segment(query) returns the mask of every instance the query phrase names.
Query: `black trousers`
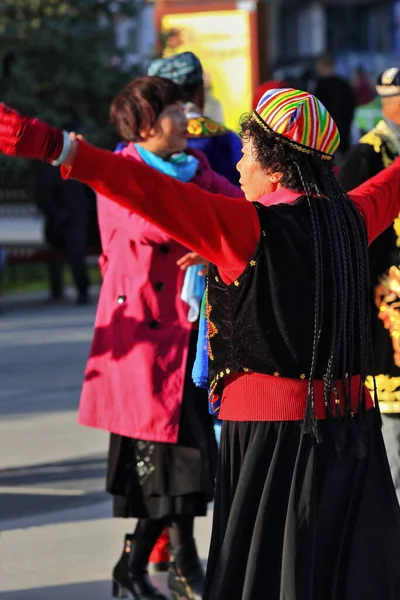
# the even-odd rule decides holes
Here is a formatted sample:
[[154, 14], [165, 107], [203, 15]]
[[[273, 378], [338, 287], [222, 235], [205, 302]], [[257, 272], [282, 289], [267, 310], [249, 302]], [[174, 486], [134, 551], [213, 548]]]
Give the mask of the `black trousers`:
[[[86, 295], [90, 284], [87, 266], [86, 265], [86, 227], [79, 224], [72, 223], [66, 227], [65, 234], [65, 250], [67, 257], [68, 263], [71, 269], [75, 287], [80, 296]], [[63, 274], [64, 264], [62, 260], [57, 260], [49, 264], [49, 272], [51, 293], [52, 299], [58, 299], [62, 298], [64, 291]]]

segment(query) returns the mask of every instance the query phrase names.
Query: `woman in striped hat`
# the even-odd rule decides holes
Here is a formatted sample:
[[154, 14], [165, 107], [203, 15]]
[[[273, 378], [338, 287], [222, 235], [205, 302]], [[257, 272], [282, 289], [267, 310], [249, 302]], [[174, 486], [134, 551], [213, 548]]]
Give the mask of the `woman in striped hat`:
[[213, 529], [204, 600], [377, 600], [400, 599], [400, 511], [391, 478], [381, 434], [379, 412], [363, 383], [371, 361], [368, 321], [367, 245], [392, 222], [400, 209], [400, 166], [399, 161], [346, 196], [333, 176], [333, 155], [340, 141], [335, 123], [317, 98], [298, 90], [268, 90], [253, 113], [242, 122], [243, 156], [237, 167], [247, 201], [214, 195], [150, 170], [147, 166], [90, 146], [37, 120], [28, 119], [5, 107], [0, 110], [0, 152], [62, 163], [63, 176], [80, 180], [108, 198], [132, 209], [211, 262], [207, 299], [210, 408], [224, 420], [219, 460]]

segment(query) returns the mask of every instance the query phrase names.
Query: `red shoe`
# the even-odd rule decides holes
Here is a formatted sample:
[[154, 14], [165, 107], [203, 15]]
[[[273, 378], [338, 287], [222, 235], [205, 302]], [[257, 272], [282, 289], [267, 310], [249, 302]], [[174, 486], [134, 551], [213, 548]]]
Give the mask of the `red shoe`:
[[156, 542], [149, 558], [149, 572], [152, 573], [168, 571], [170, 558], [169, 545], [169, 535], [168, 528], [165, 528], [160, 536]]

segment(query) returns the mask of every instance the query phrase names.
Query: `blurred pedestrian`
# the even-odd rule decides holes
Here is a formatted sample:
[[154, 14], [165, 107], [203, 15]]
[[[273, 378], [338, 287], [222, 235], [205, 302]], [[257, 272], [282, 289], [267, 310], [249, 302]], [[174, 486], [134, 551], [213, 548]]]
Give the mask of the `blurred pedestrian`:
[[211, 76], [209, 73], [204, 73], [204, 79], [205, 97], [204, 108], [203, 113], [213, 120], [220, 124], [225, 122], [224, 109], [221, 101], [215, 96], [214, 92], [214, 88]]
[[355, 103], [356, 107], [365, 105], [371, 102], [375, 98], [376, 94], [374, 89], [370, 82], [368, 75], [365, 69], [361, 65], [356, 69], [354, 87], [355, 99]]
[[[369, 247], [369, 260], [371, 311], [370, 325], [372, 337], [374, 363], [369, 365], [369, 373], [375, 374], [384, 427], [383, 432], [393, 477], [396, 487], [400, 493], [400, 315], [399, 307], [400, 297], [400, 219], [396, 218], [388, 227]], [[376, 89], [381, 103], [381, 118], [377, 125], [362, 137], [349, 154], [339, 173], [339, 180], [346, 191], [352, 189], [388, 167], [400, 154], [400, 68], [394, 67], [388, 69], [378, 77]], [[373, 392], [374, 380], [370, 376], [367, 380], [367, 386]]]
[[168, 78], [181, 86], [183, 91], [188, 120], [188, 148], [197, 149], [204, 153], [207, 157], [213, 170], [227, 178], [232, 183], [239, 185], [239, 176], [236, 166], [241, 156], [241, 142], [238, 135], [221, 124], [204, 114], [204, 109], [206, 97], [206, 90], [202, 65], [198, 57], [191, 52], [185, 52], [163, 59], [157, 59], [150, 64], [147, 75], [155, 75]]
[[359, 139], [377, 125], [382, 118], [381, 101], [380, 97], [378, 95], [369, 103], [356, 108], [352, 128], [352, 143], [354, 144], [358, 143]]
[[354, 115], [355, 105], [355, 99], [353, 90], [349, 82], [342, 77], [336, 74], [334, 56], [329, 53], [324, 53], [316, 60], [316, 75], [315, 86], [313, 93], [322, 103], [327, 109], [337, 124], [340, 134], [340, 142], [339, 153], [337, 160], [341, 161], [351, 146], [351, 128]]
[[[45, 163], [40, 163], [37, 172], [36, 201], [38, 206], [45, 218], [45, 233], [47, 242], [55, 249], [65, 255], [71, 270], [75, 287], [77, 292], [77, 303], [83, 305], [89, 302], [90, 279], [86, 262], [87, 246], [87, 236], [89, 216], [89, 205], [94, 193], [88, 187], [76, 181], [64, 181], [61, 177], [59, 170]], [[54, 259], [48, 264], [52, 300], [59, 300], [63, 298], [64, 286], [63, 276], [64, 261], [62, 257]]]

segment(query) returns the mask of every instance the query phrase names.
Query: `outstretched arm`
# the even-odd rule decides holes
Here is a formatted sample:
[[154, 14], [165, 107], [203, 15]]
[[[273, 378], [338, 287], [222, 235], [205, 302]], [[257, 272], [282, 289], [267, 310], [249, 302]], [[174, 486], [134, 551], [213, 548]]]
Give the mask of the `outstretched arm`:
[[184, 184], [160, 173], [142, 163], [137, 162], [123, 156], [96, 148], [83, 141], [75, 142], [69, 158], [62, 168], [63, 178], [73, 178], [85, 183], [96, 191], [148, 220], [185, 246], [193, 250], [226, 272], [242, 270], [250, 259], [256, 247], [260, 233], [260, 226], [256, 211], [252, 204], [241, 198], [233, 199], [220, 194], [215, 194], [201, 190], [196, 184]]
[[359, 186], [350, 192], [349, 196], [356, 206], [363, 217], [365, 222], [368, 235], [368, 240], [369, 244], [382, 232], [391, 225], [400, 212], [400, 158], [395, 160], [393, 164]]
[[68, 134], [39, 120], [24, 116], [4, 104], [0, 104], [0, 152], [10, 156], [43, 160], [56, 165], [64, 164], [62, 175], [82, 181], [95, 190], [148, 220], [187, 247], [195, 251], [211, 262], [215, 263], [228, 279], [234, 273], [236, 277], [245, 266], [255, 249], [259, 238], [260, 227], [255, 208], [243, 199], [233, 199], [220, 194], [214, 194], [203, 191], [193, 184], [183, 184], [161, 174], [147, 166], [96, 148], [81, 141], [71, 140]]

